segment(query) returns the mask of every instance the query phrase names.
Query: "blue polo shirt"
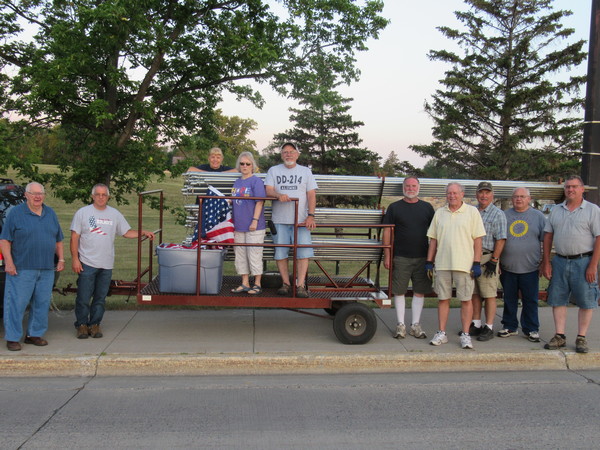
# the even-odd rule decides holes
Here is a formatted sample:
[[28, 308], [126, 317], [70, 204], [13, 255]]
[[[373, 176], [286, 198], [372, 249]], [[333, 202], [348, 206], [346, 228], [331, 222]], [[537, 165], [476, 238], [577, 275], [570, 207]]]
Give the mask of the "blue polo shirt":
[[57, 217], [52, 208], [43, 205], [42, 214], [39, 216], [31, 211], [25, 202], [12, 208], [8, 214], [0, 236], [0, 240], [6, 240], [11, 242], [11, 251], [16, 270], [53, 270], [55, 266], [54, 257], [56, 250], [56, 243], [62, 241], [64, 237]]

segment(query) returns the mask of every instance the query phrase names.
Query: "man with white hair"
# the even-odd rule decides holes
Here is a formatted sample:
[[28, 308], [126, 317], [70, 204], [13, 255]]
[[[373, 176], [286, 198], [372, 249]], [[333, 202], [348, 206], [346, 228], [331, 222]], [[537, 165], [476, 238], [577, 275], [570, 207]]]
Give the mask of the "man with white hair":
[[[403, 181], [403, 199], [396, 201], [389, 206], [384, 217], [383, 224], [394, 224], [394, 250], [393, 259], [389, 248], [384, 248], [384, 267], [388, 270], [392, 269], [392, 289], [397, 319], [397, 324], [394, 338], [402, 338], [406, 337], [405, 312], [405, 295], [408, 289], [409, 282], [412, 282], [413, 295], [411, 304], [412, 318], [409, 334], [419, 339], [423, 339], [427, 337], [420, 324], [420, 319], [424, 304], [424, 296], [432, 291], [432, 284], [424, 269], [428, 248], [428, 239], [426, 233], [434, 214], [434, 210], [431, 204], [418, 198], [420, 187], [419, 179], [415, 176], [406, 176]], [[383, 245], [389, 245], [391, 241], [391, 228], [385, 228], [383, 235]]]
[[[70, 245], [73, 271], [78, 274], [77, 284], [78, 288], [75, 307], [77, 338], [85, 339], [89, 336], [100, 339], [103, 335], [100, 326], [105, 310], [105, 302], [110, 286], [114, 264], [114, 244], [115, 236], [119, 235], [128, 238], [138, 238], [138, 231], [131, 228], [126, 220], [119, 211], [107, 205], [110, 198], [108, 186], [101, 184], [96, 184], [92, 189], [92, 204], [81, 208], [75, 213], [71, 225], [71, 234]], [[143, 230], [142, 235], [154, 240], [154, 233]]]
[[[39, 346], [45, 346], [49, 344], [43, 337], [48, 327], [48, 315], [56, 271], [63, 271], [65, 263], [63, 252], [63, 234], [55, 212], [44, 203], [45, 191], [41, 184], [33, 182], [26, 186], [26, 202], [13, 207], [8, 214], [0, 238], [0, 246], [5, 262], [5, 271], [7, 275], [5, 288], [4, 313], [5, 338], [8, 351], [21, 351], [20, 340], [23, 334], [23, 320], [26, 309], [30, 305], [30, 310], [24, 343]], [[57, 256], [58, 262], [54, 263]]]
[[[272, 220], [278, 232], [273, 237], [275, 244], [293, 244], [295, 219], [295, 205], [292, 199], [298, 199], [298, 210], [297, 227], [298, 245], [308, 245], [312, 243], [310, 231], [316, 228], [315, 216], [317, 183], [310, 168], [296, 164], [300, 154], [294, 143], [284, 143], [281, 148], [281, 155], [283, 163], [269, 169], [265, 181], [266, 195], [277, 199], [272, 202]], [[314, 256], [313, 249], [309, 247], [297, 248], [297, 266], [296, 297], [307, 298], [309, 294], [306, 285], [306, 278], [308, 270], [309, 258]], [[288, 261], [289, 247], [275, 247], [275, 258], [283, 283], [277, 294], [283, 296], [291, 294], [291, 281], [289, 276]]]
[[472, 304], [472, 295], [474, 287], [474, 278], [481, 276], [482, 237], [486, 235], [484, 225], [480, 214], [476, 208], [463, 202], [464, 194], [464, 188], [460, 183], [452, 182], [447, 185], [446, 190], [447, 205], [438, 209], [435, 214], [427, 233], [430, 240], [426, 265], [427, 272], [432, 275], [435, 266], [435, 278], [434, 289], [438, 295], [438, 309], [439, 329], [431, 341], [431, 345], [440, 345], [448, 342], [446, 327], [449, 314], [453, 283], [456, 288], [456, 297], [461, 303], [461, 315], [462, 329], [460, 340], [462, 349], [472, 349], [473, 347], [469, 331], [473, 311]]
[[502, 317], [503, 329], [498, 332], [498, 336], [504, 338], [517, 335], [519, 322], [517, 315], [518, 307], [519, 291], [522, 297], [522, 310], [520, 320], [522, 330], [529, 341], [534, 342], [540, 342], [539, 330], [538, 303], [540, 268], [542, 257], [542, 245], [546, 220], [542, 212], [530, 206], [531, 199], [529, 189], [521, 187], [513, 190], [512, 197], [513, 207], [505, 211], [508, 227], [507, 240], [502, 254], [500, 279], [503, 287], [503, 295], [504, 307]]

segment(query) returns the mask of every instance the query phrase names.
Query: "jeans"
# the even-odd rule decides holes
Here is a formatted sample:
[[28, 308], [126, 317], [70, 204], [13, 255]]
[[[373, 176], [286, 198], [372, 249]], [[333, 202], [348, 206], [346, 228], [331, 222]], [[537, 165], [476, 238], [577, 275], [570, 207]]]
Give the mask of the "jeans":
[[19, 342], [23, 335], [23, 319], [27, 306], [31, 304], [27, 326], [27, 336], [41, 337], [46, 333], [48, 326], [48, 316], [54, 282], [55, 270], [18, 270], [17, 274], [13, 276], [7, 274], [6, 279], [4, 305], [5, 340]]
[[500, 278], [503, 288], [503, 293], [504, 307], [502, 319], [502, 323], [507, 330], [516, 331], [518, 328], [518, 322], [517, 318], [518, 306], [518, 294], [520, 289], [522, 297], [521, 326], [524, 333], [539, 332], [538, 302], [539, 284], [539, 278], [538, 271], [528, 273], [520, 274], [509, 272], [503, 269]]
[[76, 300], [75, 311], [76, 318], [75, 325], [76, 328], [82, 325], [100, 325], [104, 314], [106, 297], [108, 293], [112, 276], [112, 269], [102, 269], [89, 266], [82, 263], [83, 271], [79, 274], [77, 282], [78, 287]]

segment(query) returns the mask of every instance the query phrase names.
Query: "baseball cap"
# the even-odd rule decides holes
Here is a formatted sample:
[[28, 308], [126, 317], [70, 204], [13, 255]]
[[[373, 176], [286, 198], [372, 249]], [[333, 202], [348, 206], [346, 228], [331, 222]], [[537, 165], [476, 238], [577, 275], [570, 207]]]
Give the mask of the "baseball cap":
[[486, 181], [482, 181], [484, 182], [480, 182], [477, 187], [477, 192], [478, 192], [482, 190], [488, 190], [493, 191], [493, 188], [491, 183]]

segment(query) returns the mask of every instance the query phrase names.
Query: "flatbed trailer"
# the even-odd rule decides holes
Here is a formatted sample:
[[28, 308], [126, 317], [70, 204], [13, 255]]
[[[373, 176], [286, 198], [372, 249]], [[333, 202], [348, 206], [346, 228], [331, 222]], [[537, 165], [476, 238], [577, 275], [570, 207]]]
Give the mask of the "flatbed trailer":
[[[326, 318], [332, 320], [335, 335], [343, 344], [364, 344], [374, 336], [377, 328], [377, 319], [372, 307], [391, 308], [391, 302], [387, 289], [380, 286], [379, 281], [381, 274], [380, 268], [384, 248], [393, 249], [393, 242], [384, 246], [379, 238], [383, 228], [394, 228], [380, 223], [383, 212], [379, 212], [379, 223], [371, 224], [318, 223], [318, 230], [337, 229], [336, 238], [327, 243], [319, 243], [318, 239], [313, 239], [313, 245], [290, 244], [290, 255], [295, 255], [298, 248], [313, 247], [316, 254], [334, 249], [348, 254], [356, 267], [350, 275], [340, 275], [327, 268], [323, 260], [316, 257], [312, 262], [319, 274], [309, 274], [306, 281], [310, 291], [310, 298], [297, 298], [294, 285], [290, 296], [278, 296], [277, 291], [281, 284], [281, 278], [275, 273], [263, 275], [263, 288], [260, 294], [253, 295], [235, 294], [230, 291], [241, 283], [241, 277], [237, 275], [224, 275], [219, 292], [214, 294], [201, 294], [201, 276], [202, 246], [197, 246], [196, 283], [196, 293], [180, 293], [160, 292], [160, 275], [156, 273], [152, 241], [138, 237], [138, 274], [135, 281], [137, 304], [170, 306], [177, 305], [238, 308], [281, 308]], [[144, 196], [158, 196], [159, 212], [159, 227], [155, 232], [158, 242], [163, 242], [163, 191], [157, 190], [140, 193], [138, 209], [138, 229], [142, 229], [144, 221]], [[352, 229], [351, 236], [361, 235], [363, 239], [344, 240], [342, 230]], [[295, 257], [290, 257], [292, 266], [291, 279], [295, 279], [297, 270]], [[263, 245], [266, 253], [277, 246], [267, 239]], [[218, 243], [221, 247], [247, 246], [252, 244]], [[234, 199], [231, 197], [198, 196], [200, 202], [213, 198]], [[346, 259], [339, 256], [325, 257], [328, 261]], [[386, 286], [391, 286], [391, 273], [387, 274]], [[319, 309], [324, 313], [310, 312]], [[270, 197], [259, 200], [271, 201]], [[359, 260], [366, 256], [367, 260]], [[148, 262], [143, 264], [145, 258]]]

